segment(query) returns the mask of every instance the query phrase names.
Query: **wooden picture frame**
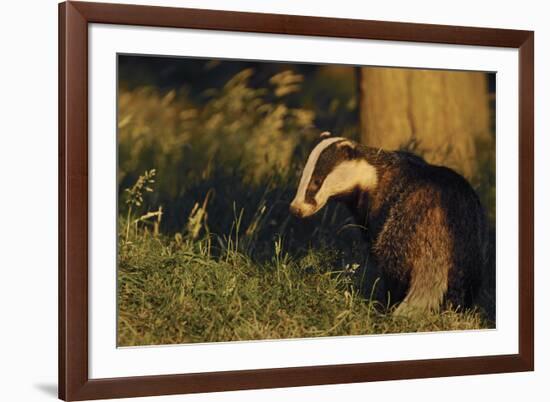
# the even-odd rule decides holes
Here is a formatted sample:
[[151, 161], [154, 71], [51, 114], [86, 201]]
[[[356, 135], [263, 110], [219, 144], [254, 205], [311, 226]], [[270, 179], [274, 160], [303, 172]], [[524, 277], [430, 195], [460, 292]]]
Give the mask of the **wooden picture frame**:
[[[71, 2], [59, 4], [59, 398], [66, 400], [80, 400], [298, 386], [511, 372], [534, 370], [534, 248], [534, 32], [527, 31], [340, 19], [129, 5]], [[88, 25], [92, 23], [201, 29], [330, 37], [503, 47], [519, 49], [519, 259], [519, 354], [507, 355], [302, 367], [102, 379], [90, 379], [88, 373], [88, 88]]]

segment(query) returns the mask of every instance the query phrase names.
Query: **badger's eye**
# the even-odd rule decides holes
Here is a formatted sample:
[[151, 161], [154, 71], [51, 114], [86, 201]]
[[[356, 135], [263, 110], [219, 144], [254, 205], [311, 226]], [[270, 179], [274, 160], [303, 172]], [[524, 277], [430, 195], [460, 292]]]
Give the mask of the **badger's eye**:
[[319, 188], [321, 184], [321, 180], [318, 178], [316, 178], [312, 180], [312, 187], [317, 188]]

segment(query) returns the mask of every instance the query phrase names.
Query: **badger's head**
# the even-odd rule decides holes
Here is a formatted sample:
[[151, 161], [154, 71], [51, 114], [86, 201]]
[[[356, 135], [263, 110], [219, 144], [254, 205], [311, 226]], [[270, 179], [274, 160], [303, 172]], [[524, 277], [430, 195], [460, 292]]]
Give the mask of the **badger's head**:
[[328, 133], [323, 133], [320, 141], [310, 154], [307, 161], [302, 174], [296, 196], [290, 205], [290, 212], [299, 217], [308, 217], [319, 211], [331, 197], [350, 195], [357, 190], [366, 191], [374, 189], [377, 183], [377, 171], [365, 158], [357, 143], [341, 137], [330, 137]]

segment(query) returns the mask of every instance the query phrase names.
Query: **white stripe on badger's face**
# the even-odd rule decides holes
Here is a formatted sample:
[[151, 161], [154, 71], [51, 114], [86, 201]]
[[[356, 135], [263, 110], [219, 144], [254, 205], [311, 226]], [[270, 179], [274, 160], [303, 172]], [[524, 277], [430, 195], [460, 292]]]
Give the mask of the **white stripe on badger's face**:
[[317, 204], [316, 212], [324, 206], [330, 197], [337, 195], [342, 195], [350, 192], [356, 189], [360, 189], [364, 190], [376, 188], [377, 182], [377, 173], [375, 167], [371, 165], [365, 159], [359, 159], [341, 162], [325, 179], [321, 187], [314, 197]]
[[305, 204], [305, 198], [307, 189], [319, 157], [322, 152], [328, 147], [334, 143], [345, 139], [341, 137], [332, 137], [321, 141], [317, 145], [312, 151], [309, 156], [303, 171], [298, 188], [297, 193], [292, 204]]
[[[375, 168], [364, 159], [360, 159], [345, 160], [336, 165], [332, 171], [325, 177], [323, 183], [314, 196], [315, 203], [308, 202], [306, 199], [306, 193], [319, 158], [320, 154], [331, 145], [339, 141], [344, 145], [350, 145], [350, 141], [340, 137], [336, 137], [321, 141], [313, 150], [308, 159], [302, 175], [296, 196], [291, 204], [291, 209], [298, 215], [302, 217], [307, 217], [313, 215], [323, 207], [330, 197], [343, 194], [348, 193], [358, 188], [365, 190], [375, 188], [377, 184], [377, 173]], [[339, 147], [340, 143], [335, 145]]]

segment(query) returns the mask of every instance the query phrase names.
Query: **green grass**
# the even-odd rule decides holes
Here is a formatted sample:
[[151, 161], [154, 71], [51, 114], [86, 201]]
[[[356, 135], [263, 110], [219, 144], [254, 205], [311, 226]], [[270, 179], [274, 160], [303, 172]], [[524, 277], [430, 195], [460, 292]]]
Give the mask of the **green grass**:
[[335, 269], [338, 254], [332, 251], [310, 250], [299, 258], [293, 259], [283, 250], [281, 240], [273, 243], [273, 259], [258, 263], [239, 252], [237, 239], [230, 239], [224, 249], [216, 249], [210, 239], [191, 240], [177, 234], [174, 238], [155, 236], [145, 229], [142, 233], [132, 231], [129, 240], [121, 239], [119, 246], [118, 277], [118, 346], [125, 346], [270, 339], [299, 338], [408, 332], [477, 329], [491, 326], [477, 311], [460, 313], [448, 311], [420, 318], [393, 317], [388, 309], [374, 301], [363, 298], [353, 285], [355, 280], [353, 273]]

